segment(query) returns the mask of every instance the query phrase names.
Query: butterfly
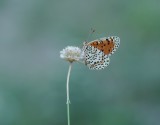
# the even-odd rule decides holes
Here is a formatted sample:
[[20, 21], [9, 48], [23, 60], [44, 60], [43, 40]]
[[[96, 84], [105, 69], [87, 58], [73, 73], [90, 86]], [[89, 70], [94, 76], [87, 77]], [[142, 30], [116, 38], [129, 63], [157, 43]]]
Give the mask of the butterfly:
[[112, 36], [108, 37], [105, 37], [98, 40], [94, 40], [90, 42], [84, 42], [83, 47], [83, 49], [82, 49], [84, 53], [84, 61], [85, 63], [89, 68], [90, 69], [98, 70], [103, 69], [109, 65], [110, 61], [109, 57], [114, 53], [119, 46], [120, 44], [120, 38], [116, 36]]

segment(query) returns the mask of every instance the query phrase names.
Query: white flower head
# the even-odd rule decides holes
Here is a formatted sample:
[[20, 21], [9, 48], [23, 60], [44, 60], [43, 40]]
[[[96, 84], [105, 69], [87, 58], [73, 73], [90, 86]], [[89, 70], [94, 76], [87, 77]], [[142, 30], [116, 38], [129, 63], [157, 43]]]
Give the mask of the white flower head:
[[80, 61], [78, 60], [83, 59], [84, 55], [83, 56], [83, 52], [80, 48], [72, 46], [67, 46], [66, 48], [61, 51], [60, 52], [60, 56], [61, 58], [66, 60], [72, 63], [72, 62], [76, 61]]

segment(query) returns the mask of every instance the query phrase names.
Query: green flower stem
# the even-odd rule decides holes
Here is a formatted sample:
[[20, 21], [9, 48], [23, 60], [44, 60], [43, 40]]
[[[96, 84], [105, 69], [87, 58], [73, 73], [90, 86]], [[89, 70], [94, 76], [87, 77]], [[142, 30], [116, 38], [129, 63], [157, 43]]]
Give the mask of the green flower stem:
[[67, 77], [66, 91], [67, 93], [67, 103], [66, 101], [67, 107], [67, 115], [68, 125], [70, 125], [70, 111], [69, 107], [70, 103], [69, 94], [69, 81], [70, 75], [72, 64], [73, 63], [70, 63]]

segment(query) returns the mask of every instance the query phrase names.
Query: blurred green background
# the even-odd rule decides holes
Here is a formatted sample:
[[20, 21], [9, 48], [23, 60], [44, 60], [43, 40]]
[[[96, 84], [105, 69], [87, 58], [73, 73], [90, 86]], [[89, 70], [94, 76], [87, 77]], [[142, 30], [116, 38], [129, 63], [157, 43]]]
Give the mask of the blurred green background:
[[66, 106], [66, 80], [68, 68], [68, 63], [59, 58], [59, 52], [65, 47], [69, 45], [81, 47], [83, 42], [87, 37], [91, 28], [97, 29], [90, 39], [91, 40], [106, 36], [115, 35], [121, 37], [121, 44], [119, 48], [111, 58], [111, 62], [107, 69], [96, 71], [89, 70], [86, 66], [78, 63], [74, 63], [71, 73], [70, 85], [71, 111], [71, 125], [160, 125], [160, 119], [160, 40], [160, 0], [136, 0], [132, 1], [126, 0], [45, 0], [0, 0], [0, 125], [67, 125]]

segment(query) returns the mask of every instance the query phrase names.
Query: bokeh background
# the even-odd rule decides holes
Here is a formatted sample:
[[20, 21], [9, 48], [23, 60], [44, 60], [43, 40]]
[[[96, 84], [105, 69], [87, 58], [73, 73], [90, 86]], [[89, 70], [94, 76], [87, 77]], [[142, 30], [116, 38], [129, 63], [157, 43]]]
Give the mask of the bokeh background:
[[87, 37], [91, 28], [97, 29], [89, 40], [93, 40], [105, 36], [115, 35], [121, 37], [121, 44], [119, 48], [111, 58], [111, 62], [107, 69], [97, 71], [90, 70], [84, 64], [74, 63], [71, 73], [70, 85], [71, 111], [71, 124], [75, 125], [160, 125], [160, 119], [160, 40], [160, 0], [136, 0], [132, 1], [126, 0], [0, 0], [0, 125], [67, 125], [66, 106], [66, 80], [69, 63], [59, 58], [59, 52], [65, 47], [69, 45], [82, 47], [83, 42]]

